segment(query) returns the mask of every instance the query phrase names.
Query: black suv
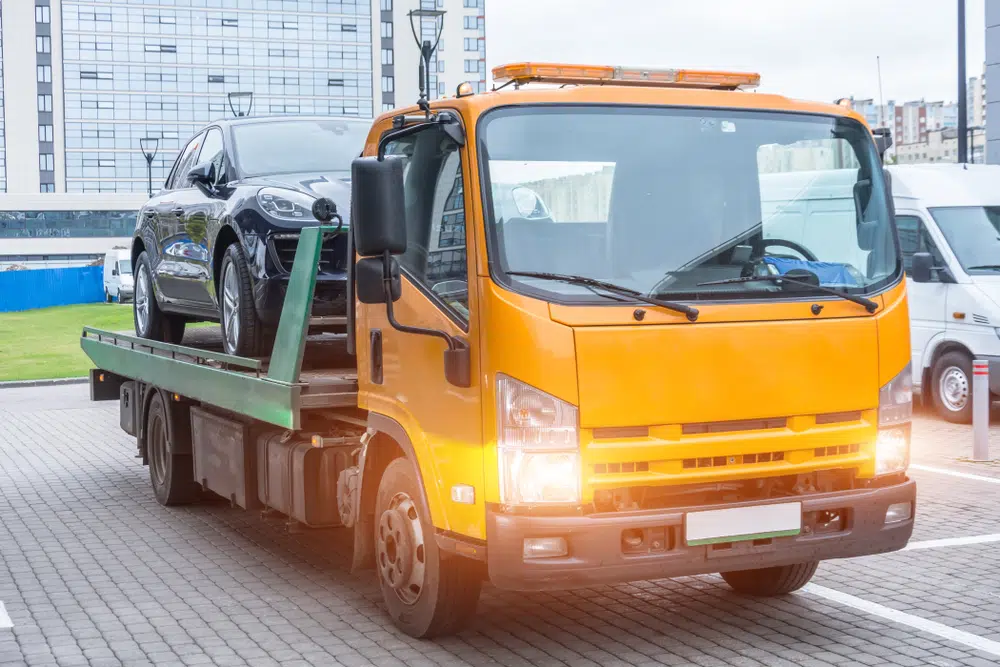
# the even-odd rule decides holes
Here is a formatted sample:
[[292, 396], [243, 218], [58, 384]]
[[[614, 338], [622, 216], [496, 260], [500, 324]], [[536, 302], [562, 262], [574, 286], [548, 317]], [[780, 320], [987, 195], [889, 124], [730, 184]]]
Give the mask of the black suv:
[[351, 161], [361, 154], [371, 122], [350, 118], [296, 116], [229, 119], [213, 123], [196, 134], [180, 153], [162, 190], [146, 203], [139, 213], [131, 254], [135, 277], [134, 320], [138, 336], [178, 344], [188, 321], [221, 321], [225, 352], [236, 355], [258, 356], [267, 349], [276, 329], [301, 227], [320, 224], [312, 214], [312, 204], [320, 197], [332, 200], [343, 223], [343, 232], [324, 239], [313, 307], [315, 317], [334, 317], [346, 315], [347, 226], [349, 222]]

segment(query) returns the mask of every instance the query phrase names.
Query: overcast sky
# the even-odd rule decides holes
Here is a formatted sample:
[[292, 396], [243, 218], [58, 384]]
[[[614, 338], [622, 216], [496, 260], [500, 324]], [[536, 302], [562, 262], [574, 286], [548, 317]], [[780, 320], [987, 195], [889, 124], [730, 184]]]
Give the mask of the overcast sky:
[[[884, 98], [905, 101], [917, 99], [955, 101], [957, 90], [957, 0], [486, 0], [487, 68], [503, 63], [530, 60], [757, 71], [762, 75], [761, 91], [778, 93], [798, 98], [828, 101], [845, 96], [878, 98], [876, 56], [880, 56]], [[980, 75], [984, 58], [984, 0], [967, 0], [967, 75]]]

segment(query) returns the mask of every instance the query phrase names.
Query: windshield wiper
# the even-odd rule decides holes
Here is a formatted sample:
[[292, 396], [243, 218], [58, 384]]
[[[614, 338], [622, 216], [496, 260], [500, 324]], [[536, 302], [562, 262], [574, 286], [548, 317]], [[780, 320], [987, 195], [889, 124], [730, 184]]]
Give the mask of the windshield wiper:
[[638, 301], [684, 314], [690, 322], [697, 321], [699, 313], [698, 309], [687, 305], [659, 299], [630, 288], [599, 280], [582, 276], [544, 272], [510, 271], [506, 275], [552, 280], [590, 287], [603, 289], [609, 292], [629, 297]]
[[849, 294], [832, 288], [814, 284], [780, 275], [765, 275], [761, 276], [751, 276], [698, 283], [699, 287], [708, 286], [734, 284], [753, 282], [770, 282], [778, 285], [785, 283], [798, 285], [836, 296], [863, 306], [870, 313], [874, 313], [878, 308], [877, 302], [861, 296]]
[[977, 265], [968, 267], [967, 266], [967, 270], [993, 270], [1000, 271], [1000, 265]]

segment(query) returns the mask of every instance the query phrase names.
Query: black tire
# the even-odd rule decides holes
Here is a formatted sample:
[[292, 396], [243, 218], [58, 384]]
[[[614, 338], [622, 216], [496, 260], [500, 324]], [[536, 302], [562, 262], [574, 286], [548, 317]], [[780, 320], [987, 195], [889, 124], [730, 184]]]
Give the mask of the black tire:
[[[932, 367], [930, 392], [935, 410], [940, 417], [952, 423], [968, 424], [972, 422], [973, 390], [972, 359], [966, 353], [955, 350], [941, 355]], [[942, 395], [942, 384], [947, 385], [947, 395]], [[964, 397], [964, 404], [960, 403]]]
[[[268, 332], [257, 316], [249, 268], [239, 243], [234, 242], [226, 248], [219, 274], [218, 294], [220, 323], [222, 330], [225, 353], [240, 356], [260, 356], [268, 351], [264, 349], [268, 340]], [[237, 318], [228, 317], [227, 282], [231, 271], [236, 281], [235, 290]], [[234, 331], [236, 336], [230, 336]]]
[[106, 287], [104, 290], [105, 296], [105, 303], [113, 303], [113, 299]]
[[[135, 331], [138, 337], [164, 342], [178, 344], [182, 342], [185, 326], [185, 320], [180, 316], [168, 315], [161, 310], [156, 299], [155, 290], [147, 254], [144, 250], [138, 257], [135, 268], [136, 284], [133, 299], [133, 315]], [[142, 307], [146, 307], [145, 318], [141, 314]]]
[[[475, 615], [482, 579], [478, 564], [463, 557], [441, 552], [436, 544], [433, 525], [420, 509], [420, 486], [412, 466], [406, 458], [398, 458], [391, 462], [382, 475], [376, 499], [375, 516], [376, 571], [384, 600], [395, 625], [403, 632], [415, 638], [431, 638], [457, 632]], [[405, 600], [383, 572], [392, 569], [392, 563], [386, 563], [387, 548], [382, 547], [390, 541], [379, 537], [386, 524], [382, 521], [384, 513], [393, 511], [392, 506], [402, 495], [413, 501], [401, 507], [414, 511], [415, 517], [407, 511], [403, 516], [418, 524], [422, 531], [422, 551], [424, 574], [415, 600]], [[414, 564], [420, 559], [420, 549], [410, 549]], [[412, 587], [400, 586], [407, 595], [413, 595]], [[409, 532], [411, 544], [417, 543]], [[400, 548], [396, 557], [404, 552]]]
[[788, 594], [801, 588], [807, 584], [814, 575], [818, 566], [818, 561], [798, 564], [756, 569], [725, 572], [721, 573], [722, 577], [731, 588], [738, 593], [761, 597], [772, 597]]
[[145, 436], [151, 484], [157, 501], [163, 506], [172, 506], [192, 503], [200, 497], [200, 488], [193, 480], [193, 460], [190, 454], [173, 454], [174, 446], [172, 437], [176, 435], [174, 426], [170, 424], [167, 408], [161, 395], [157, 390], [151, 399], [146, 418]]

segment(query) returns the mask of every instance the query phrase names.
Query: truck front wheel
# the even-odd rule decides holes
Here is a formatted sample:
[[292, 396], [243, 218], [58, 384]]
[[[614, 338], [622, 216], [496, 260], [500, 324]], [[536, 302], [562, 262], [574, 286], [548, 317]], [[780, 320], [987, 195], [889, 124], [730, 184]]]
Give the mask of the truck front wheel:
[[145, 431], [146, 449], [151, 481], [156, 499], [161, 505], [170, 506], [191, 503], [198, 499], [199, 490], [193, 479], [193, 462], [190, 454], [174, 454], [170, 438], [172, 430], [168, 425], [168, 413], [161, 394], [157, 390], [151, 399], [147, 414]]
[[424, 516], [419, 500], [421, 491], [415, 472], [407, 458], [397, 458], [389, 464], [382, 476], [376, 499], [375, 514], [375, 544], [376, 568], [383, 597], [393, 621], [400, 630], [415, 638], [428, 638], [457, 632], [474, 615], [481, 588], [481, 579], [475, 563], [462, 557], [443, 553], [438, 548], [429, 516]]
[[732, 589], [738, 593], [762, 597], [770, 597], [784, 595], [800, 589], [808, 583], [817, 570], [818, 561], [798, 564], [740, 571], [722, 572], [721, 576]]

